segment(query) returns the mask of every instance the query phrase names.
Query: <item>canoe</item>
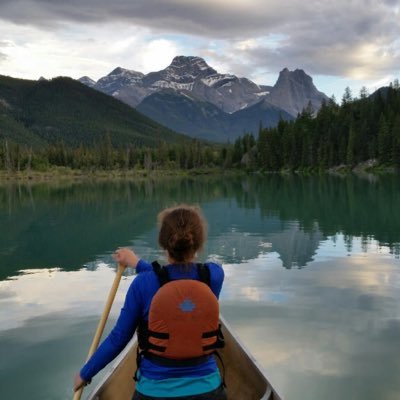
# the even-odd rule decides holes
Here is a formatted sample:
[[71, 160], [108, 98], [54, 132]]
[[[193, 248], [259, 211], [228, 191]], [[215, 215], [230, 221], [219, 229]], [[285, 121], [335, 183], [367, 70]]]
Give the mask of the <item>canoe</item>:
[[[232, 332], [225, 320], [221, 317], [221, 325], [225, 340], [225, 348], [218, 351], [224, 363], [226, 388], [228, 400], [282, 400], [273, 388], [255, 359]], [[136, 357], [137, 339], [135, 335], [123, 351], [114, 361], [110, 369], [104, 376], [87, 398], [89, 400], [131, 400], [134, 390], [134, 381], [132, 377], [136, 368]]]

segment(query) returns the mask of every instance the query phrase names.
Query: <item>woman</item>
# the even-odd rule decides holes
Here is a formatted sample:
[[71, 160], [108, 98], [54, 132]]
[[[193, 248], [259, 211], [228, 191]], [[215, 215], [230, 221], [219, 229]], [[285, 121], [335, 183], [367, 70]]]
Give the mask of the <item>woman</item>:
[[[226, 396], [214, 356], [207, 354], [198, 358], [196, 363], [177, 364], [160, 362], [156, 356], [146, 353], [140, 359], [140, 366], [135, 376], [137, 380], [133, 400], [188, 399], [198, 400], [204, 399], [225, 400]], [[153, 298], [161, 288], [160, 274], [155, 272], [150, 264], [138, 258], [136, 254], [128, 249], [118, 249], [113, 257], [121, 264], [135, 267], [139, 274], [131, 284], [126, 296], [118, 321], [109, 335], [75, 378], [75, 390], [86, 384], [103, 368], [119, 354], [129, 341], [138, 327], [149, 320], [149, 311]], [[160, 227], [158, 243], [166, 252], [168, 263], [165, 269], [168, 281], [191, 280], [202, 280], [200, 266], [194, 263], [198, 251], [202, 249], [206, 238], [206, 223], [198, 207], [184, 205], [163, 210], [158, 217]], [[213, 294], [218, 298], [220, 293], [224, 277], [222, 266], [211, 262], [206, 264], [208, 275], [208, 284]]]

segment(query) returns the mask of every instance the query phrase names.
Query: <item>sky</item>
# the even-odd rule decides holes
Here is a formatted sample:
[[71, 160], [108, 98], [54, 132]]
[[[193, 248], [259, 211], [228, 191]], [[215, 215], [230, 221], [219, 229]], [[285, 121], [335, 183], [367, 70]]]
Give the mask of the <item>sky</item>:
[[200, 56], [212, 67], [221, 73], [229, 73], [248, 78], [259, 84], [274, 85], [282, 68], [302, 69], [312, 77], [317, 88], [330, 96], [334, 94], [339, 101], [346, 87], [350, 87], [354, 96], [358, 96], [361, 87], [366, 86], [370, 93], [400, 77], [400, 0], [157, 0], [0, 0], [0, 74], [29, 79], [50, 78], [60, 76], [81, 77], [86, 75], [97, 81], [118, 66], [145, 73], [161, 70], [170, 64], [175, 55]]

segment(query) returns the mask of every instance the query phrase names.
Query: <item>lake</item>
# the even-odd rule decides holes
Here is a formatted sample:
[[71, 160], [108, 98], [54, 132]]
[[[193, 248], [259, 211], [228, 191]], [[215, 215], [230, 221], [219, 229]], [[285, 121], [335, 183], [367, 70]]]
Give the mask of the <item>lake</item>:
[[[115, 273], [115, 265], [110, 254], [119, 246], [132, 246], [139, 255], [148, 260], [165, 259], [157, 244], [156, 215], [162, 208], [183, 202], [200, 204], [209, 223], [209, 238], [200, 260], [212, 260], [223, 264], [226, 277], [221, 296], [222, 313], [238, 335], [260, 362], [272, 384], [286, 400], [377, 400], [398, 400], [400, 395], [400, 178], [396, 175], [375, 177], [335, 176], [308, 177], [268, 175], [243, 177], [207, 177], [136, 181], [87, 181], [76, 183], [2, 184], [0, 192], [0, 399], [60, 400], [71, 399], [73, 376], [83, 363]], [[119, 289], [110, 318], [111, 326], [117, 317], [127, 289], [134, 276], [133, 270], [127, 270]]]

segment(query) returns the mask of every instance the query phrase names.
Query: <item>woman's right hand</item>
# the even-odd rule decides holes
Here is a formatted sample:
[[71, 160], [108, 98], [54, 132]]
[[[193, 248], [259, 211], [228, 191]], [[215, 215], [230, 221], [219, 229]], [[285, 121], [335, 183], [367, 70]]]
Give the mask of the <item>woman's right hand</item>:
[[82, 387], [87, 385], [89, 383], [87, 382], [81, 378], [80, 374], [76, 374], [74, 380], [74, 391], [76, 391], [80, 389]]
[[113, 258], [120, 264], [124, 266], [126, 266], [136, 268], [137, 264], [138, 264], [139, 258], [133, 251], [127, 248], [118, 248], [113, 255]]

